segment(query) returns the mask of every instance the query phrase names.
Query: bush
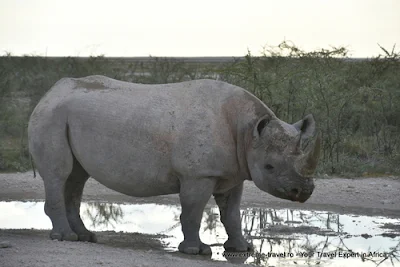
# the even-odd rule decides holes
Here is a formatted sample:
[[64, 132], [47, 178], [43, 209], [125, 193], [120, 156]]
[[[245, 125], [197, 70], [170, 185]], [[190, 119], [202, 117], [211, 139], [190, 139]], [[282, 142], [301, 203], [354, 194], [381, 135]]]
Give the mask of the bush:
[[165, 83], [204, 78], [216, 78], [245, 88], [261, 99], [282, 119], [288, 122], [295, 122], [309, 113], [313, 113], [317, 121], [323, 139], [321, 163], [318, 168], [319, 174], [360, 175], [367, 173], [398, 174], [400, 163], [400, 72], [399, 53], [382, 48], [382, 55], [374, 58], [359, 60], [347, 58], [347, 49], [340, 47], [308, 52], [300, 49], [291, 43], [284, 42], [276, 47], [266, 47], [262, 56], [256, 57], [249, 51], [244, 58], [216, 61], [179, 59], [150, 57], [146, 58], [106, 58], [102, 56], [85, 58], [52, 58], [31, 56], [13, 57], [8, 54], [0, 58], [0, 171], [25, 170], [30, 167], [26, 141], [26, 126], [31, 112], [42, 96], [57, 81], [63, 77], [79, 77], [96, 74], [100, 74], [125, 81], [143, 83]]

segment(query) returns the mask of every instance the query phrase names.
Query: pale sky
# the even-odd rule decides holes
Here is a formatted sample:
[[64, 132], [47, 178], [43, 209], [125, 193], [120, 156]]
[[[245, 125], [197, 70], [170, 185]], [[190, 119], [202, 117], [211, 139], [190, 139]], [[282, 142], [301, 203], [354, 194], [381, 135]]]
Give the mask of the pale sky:
[[352, 57], [370, 57], [379, 53], [378, 43], [389, 49], [397, 42], [397, 51], [400, 51], [400, 0], [203, 0], [199, 1], [181, 0], [67, 0], [0, 0], [0, 55], [10, 51], [13, 55], [31, 54], [53, 56], [83, 56], [103, 54], [107, 56], [244, 56], [249, 48], [257, 56], [264, 45], [277, 45], [284, 40], [292, 41], [301, 48], [309, 50], [334, 46], [347, 46]]

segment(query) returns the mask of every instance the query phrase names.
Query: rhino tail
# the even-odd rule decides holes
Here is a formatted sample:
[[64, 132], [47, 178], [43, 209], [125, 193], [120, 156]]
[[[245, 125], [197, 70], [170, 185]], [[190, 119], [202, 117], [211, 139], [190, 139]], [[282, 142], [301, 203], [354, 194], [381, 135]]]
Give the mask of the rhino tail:
[[33, 170], [34, 178], [36, 178], [36, 173], [34, 164], [33, 159], [31, 153], [29, 153], [29, 156], [31, 164], [32, 170]]

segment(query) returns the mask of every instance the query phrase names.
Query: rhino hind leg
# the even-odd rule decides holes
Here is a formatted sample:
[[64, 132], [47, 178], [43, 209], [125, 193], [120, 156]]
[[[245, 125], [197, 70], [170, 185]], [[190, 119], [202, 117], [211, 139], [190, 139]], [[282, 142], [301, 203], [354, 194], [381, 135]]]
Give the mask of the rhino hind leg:
[[79, 162], [73, 156], [73, 168], [66, 182], [65, 187], [65, 199], [66, 213], [69, 224], [72, 229], [78, 236], [78, 241], [97, 242], [97, 239], [94, 233], [90, 232], [85, 226], [80, 216], [80, 209], [83, 190], [85, 184], [89, 177], [89, 175], [83, 168]]
[[216, 183], [214, 178], [200, 178], [198, 179], [192, 179], [188, 181], [181, 181], [180, 193], [179, 195], [182, 208], [182, 212], [180, 218], [184, 240], [180, 244], [178, 248], [179, 251], [186, 254], [197, 254], [208, 255], [212, 254], [210, 246], [201, 242], [199, 235], [200, 226], [204, 209], [213, 192]]
[[246, 241], [242, 234], [241, 222], [240, 215], [240, 205], [241, 197], [243, 189], [243, 182], [227, 192], [222, 194], [214, 194], [215, 201], [219, 207], [221, 220], [223, 224], [228, 235], [228, 240], [225, 242], [224, 247], [226, 251], [237, 252], [242, 252], [251, 251], [253, 248], [251, 244]]
[[53, 183], [45, 182], [46, 199], [45, 204], [45, 212], [50, 218], [52, 222], [53, 228], [50, 233], [50, 238], [54, 240], [76, 241], [78, 240], [78, 236], [71, 228], [67, 219], [65, 205], [62, 192], [62, 187], [61, 183]]
[[65, 183], [72, 170], [73, 162], [73, 157], [71, 152], [66, 134], [66, 125], [61, 125], [56, 123], [46, 128], [42, 127], [33, 132], [30, 142], [31, 152], [36, 164], [37, 168], [43, 179], [45, 191], [45, 205], [44, 210], [51, 220], [53, 227], [50, 233], [50, 238], [58, 240], [77, 241], [79, 236], [71, 229], [67, 218], [64, 194]]

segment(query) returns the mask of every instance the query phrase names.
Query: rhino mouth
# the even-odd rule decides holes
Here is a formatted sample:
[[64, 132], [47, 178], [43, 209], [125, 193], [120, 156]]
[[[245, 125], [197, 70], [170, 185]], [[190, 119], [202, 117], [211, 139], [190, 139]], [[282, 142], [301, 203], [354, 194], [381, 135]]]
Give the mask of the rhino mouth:
[[294, 202], [298, 202], [303, 203], [307, 201], [311, 195], [311, 194], [304, 196], [306, 195], [294, 196], [290, 194], [289, 196], [289, 200], [293, 201]]
[[314, 185], [312, 185], [311, 188], [307, 189], [298, 188], [294, 188], [287, 192], [288, 199], [294, 202], [298, 202], [303, 203], [307, 201], [310, 197], [312, 194], [314, 187]]
[[274, 188], [270, 188], [267, 192], [276, 197], [283, 199], [290, 200], [290, 201], [303, 203], [307, 201], [311, 196], [314, 190], [315, 186], [312, 180], [308, 179], [305, 184], [295, 187], [289, 187], [282, 186]]
[[311, 196], [313, 191], [313, 187], [310, 189], [304, 189], [298, 188], [300, 189], [295, 188], [287, 191], [285, 189], [281, 188], [271, 189], [267, 191], [270, 194], [276, 197], [283, 199], [290, 200], [290, 201], [303, 203], [307, 201]]

